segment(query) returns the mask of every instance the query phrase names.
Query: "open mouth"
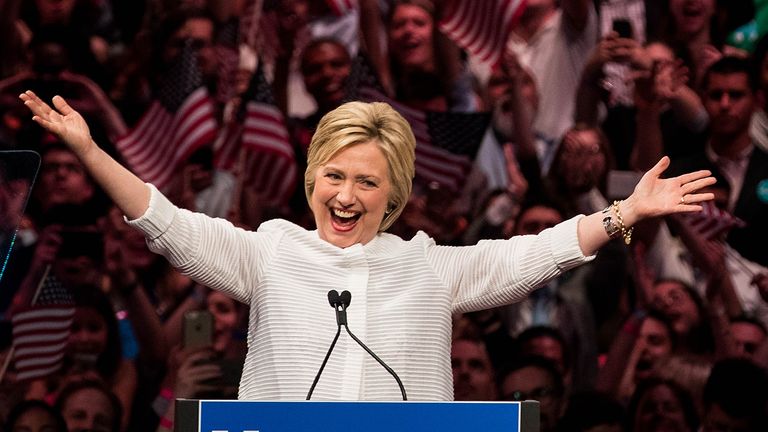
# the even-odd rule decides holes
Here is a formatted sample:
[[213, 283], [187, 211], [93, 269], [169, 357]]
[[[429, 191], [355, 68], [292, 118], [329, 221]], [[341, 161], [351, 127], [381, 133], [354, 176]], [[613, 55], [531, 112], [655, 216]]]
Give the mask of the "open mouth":
[[649, 371], [653, 368], [653, 364], [650, 360], [644, 359], [642, 359], [637, 362], [636, 366], [636, 370], [639, 371]]
[[334, 229], [338, 231], [348, 231], [352, 229], [360, 218], [362, 213], [356, 211], [344, 210], [334, 208], [330, 210], [331, 218]]
[[682, 13], [683, 11], [683, 16], [687, 18], [694, 18], [699, 16], [702, 15], [703, 11], [700, 7], [693, 5], [695, 6], [687, 6], [683, 8]]

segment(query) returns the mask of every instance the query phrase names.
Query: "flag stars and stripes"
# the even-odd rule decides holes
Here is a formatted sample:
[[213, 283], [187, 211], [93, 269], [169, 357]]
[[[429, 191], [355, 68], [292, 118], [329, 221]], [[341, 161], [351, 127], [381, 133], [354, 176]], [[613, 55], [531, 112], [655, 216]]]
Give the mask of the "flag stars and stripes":
[[74, 302], [68, 290], [53, 275], [48, 275], [43, 282], [40, 292], [34, 304], [15, 313], [11, 319], [13, 327], [12, 331], [14, 352], [13, 357], [18, 381], [44, 377], [60, 369], [70, 334], [70, 329], [75, 310]]

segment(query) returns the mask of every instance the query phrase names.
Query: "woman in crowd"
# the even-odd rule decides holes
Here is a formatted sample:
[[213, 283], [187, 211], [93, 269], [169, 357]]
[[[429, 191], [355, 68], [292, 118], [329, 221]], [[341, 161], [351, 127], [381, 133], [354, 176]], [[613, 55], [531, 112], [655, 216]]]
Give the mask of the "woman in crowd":
[[698, 430], [698, 418], [692, 398], [687, 392], [673, 382], [655, 378], [651, 378], [641, 383], [635, 392], [628, 408], [631, 426], [630, 430], [634, 432], [668, 430], [684, 432], [693, 432]]
[[[235, 228], [229, 222], [178, 209], [157, 191], [108, 156], [92, 141], [86, 122], [60, 97], [53, 98], [54, 110], [30, 91], [19, 96], [34, 115], [33, 120], [66, 141], [133, 226], [145, 233], [151, 248], [195, 280], [250, 305], [249, 346], [239, 391], [240, 399], [296, 399], [304, 397], [336, 327], [334, 314], [328, 308], [327, 289], [350, 290], [356, 298], [347, 312], [351, 327], [399, 374], [413, 400], [451, 400], [453, 395], [450, 360], [451, 313], [479, 310], [516, 302], [553, 277], [588, 260], [614, 236], [631, 242], [631, 226], [643, 219], [668, 214], [701, 210], [700, 203], [713, 197], [696, 191], [715, 182], [706, 170], [667, 179], [659, 178], [670, 162], [666, 157], [645, 174], [630, 197], [590, 216], [577, 216], [537, 235], [481, 243], [465, 248], [441, 247], [421, 232], [408, 241], [383, 232], [399, 217], [411, 191], [414, 168], [415, 139], [408, 123], [387, 104], [352, 102], [343, 105], [322, 118], [309, 149], [304, 188], [318, 228], [311, 232], [281, 219], [265, 222], [256, 233]], [[318, 399], [364, 400], [393, 400], [402, 397], [392, 378], [348, 338], [339, 342], [314, 393]]]
[[98, 381], [87, 380], [70, 384], [63, 389], [56, 403], [56, 407], [59, 409], [67, 424], [69, 431], [112, 432], [121, 432], [121, 415], [122, 411], [120, 401], [110, 390]]

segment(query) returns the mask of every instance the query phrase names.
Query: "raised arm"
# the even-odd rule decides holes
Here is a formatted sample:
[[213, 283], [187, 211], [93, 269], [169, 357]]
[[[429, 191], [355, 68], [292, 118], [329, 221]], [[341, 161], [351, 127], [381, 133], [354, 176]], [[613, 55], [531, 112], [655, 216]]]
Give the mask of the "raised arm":
[[52, 101], [55, 109], [51, 107], [31, 91], [27, 91], [19, 97], [34, 115], [33, 120], [47, 130], [59, 137], [78, 157], [92, 177], [129, 219], [136, 219], [145, 213], [149, 204], [150, 192], [144, 182], [107, 154], [92, 140], [88, 126], [80, 114], [70, 107], [62, 97], [56, 95]]
[[671, 214], [698, 211], [702, 209], [699, 203], [713, 199], [714, 195], [710, 193], [696, 193], [700, 190], [715, 183], [715, 179], [708, 170], [702, 170], [667, 179], [660, 177], [669, 165], [670, 161], [665, 155], [656, 165], [643, 175], [632, 194], [627, 199], [612, 207], [608, 214], [598, 212], [580, 219], [578, 226], [578, 236], [579, 244], [584, 255], [592, 255], [610, 239], [604, 226], [604, 218], [608, 215], [619, 228], [623, 225], [626, 229], [618, 233], [626, 239], [628, 233], [631, 239], [631, 234], [628, 230], [639, 221], [649, 218]]

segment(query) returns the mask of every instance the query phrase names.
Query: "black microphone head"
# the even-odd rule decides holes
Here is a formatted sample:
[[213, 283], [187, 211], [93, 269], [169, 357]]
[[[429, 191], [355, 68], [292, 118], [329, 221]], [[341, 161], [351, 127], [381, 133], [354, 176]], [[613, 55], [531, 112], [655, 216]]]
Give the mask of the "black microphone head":
[[340, 298], [340, 300], [342, 304], [345, 308], [349, 306], [351, 302], [351, 294], [349, 291], [345, 290], [341, 293]]
[[338, 291], [334, 290], [330, 290], [327, 295], [330, 306], [335, 308], [337, 305], [341, 303], [340, 295], [339, 295]]

